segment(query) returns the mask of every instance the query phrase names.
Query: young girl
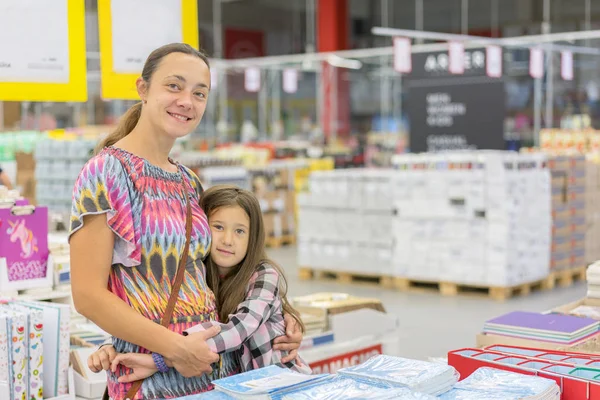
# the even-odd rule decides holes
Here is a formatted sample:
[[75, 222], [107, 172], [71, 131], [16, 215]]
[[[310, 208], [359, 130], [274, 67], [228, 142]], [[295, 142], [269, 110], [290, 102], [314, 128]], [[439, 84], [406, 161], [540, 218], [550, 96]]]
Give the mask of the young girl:
[[[212, 235], [210, 255], [206, 263], [207, 282], [216, 297], [219, 319], [224, 322], [207, 321], [188, 329], [184, 334], [205, 330], [217, 325], [222, 329], [217, 336], [207, 340], [207, 344], [215, 352], [221, 354], [241, 349], [241, 368], [246, 371], [274, 364], [278, 364], [304, 373], [311, 373], [311, 369], [298, 359], [283, 365], [280, 360], [287, 354], [272, 348], [274, 338], [285, 335], [283, 313], [290, 314], [304, 330], [299, 314], [289, 303], [286, 296], [287, 284], [282, 270], [265, 255], [265, 231], [259, 203], [253, 193], [233, 186], [219, 185], [204, 191], [200, 205], [208, 217]], [[114, 371], [119, 364], [132, 369], [133, 373], [120, 377], [119, 382], [125, 383], [146, 377], [168, 368], [159, 355], [128, 353], [116, 355], [111, 367]]]

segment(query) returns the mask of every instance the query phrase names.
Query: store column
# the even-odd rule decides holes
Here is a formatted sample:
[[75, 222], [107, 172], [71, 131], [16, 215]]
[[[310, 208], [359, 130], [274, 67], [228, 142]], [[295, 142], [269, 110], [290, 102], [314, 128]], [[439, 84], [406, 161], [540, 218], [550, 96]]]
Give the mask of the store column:
[[[323, 93], [322, 113], [323, 129], [325, 135], [328, 139], [334, 131], [338, 137], [347, 135], [350, 131], [350, 83], [347, 77], [348, 70], [334, 67], [323, 61], [321, 79], [321, 85]], [[317, 7], [317, 48], [319, 52], [328, 52], [348, 49], [349, 34], [348, 29], [348, 0], [318, 0]], [[336, 130], [334, 122], [338, 121]]]

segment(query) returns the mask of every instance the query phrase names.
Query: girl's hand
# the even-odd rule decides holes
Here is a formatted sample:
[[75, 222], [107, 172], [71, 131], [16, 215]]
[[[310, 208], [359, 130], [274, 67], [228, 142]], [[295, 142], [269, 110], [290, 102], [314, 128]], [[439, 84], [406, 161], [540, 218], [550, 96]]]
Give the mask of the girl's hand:
[[133, 370], [134, 371], [118, 378], [118, 383], [128, 383], [147, 378], [158, 371], [151, 354], [132, 353], [118, 354], [113, 361], [111, 367], [112, 372], [115, 373], [117, 369], [118, 365], [122, 365]]
[[88, 366], [92, 372], [97, 373], [103, 370], [108, 371], [113, 361], [117, 355], [116, 351], [112, 345], [104, 345], [95, 352], [90, 355], [87, 360]]
[[282, 358], [282, 363], [287, 363], [296, 359], [297, 365], [300, 366], [304, 365], [300, 361], [298, 355], [298, 350], [303, 339], [303, 335], [299, 325], [291, 315], [284, 314], [284, 322], [286, 329], [286, 335], [275, 338], [273, 350], [288, 351], [288, 355]]

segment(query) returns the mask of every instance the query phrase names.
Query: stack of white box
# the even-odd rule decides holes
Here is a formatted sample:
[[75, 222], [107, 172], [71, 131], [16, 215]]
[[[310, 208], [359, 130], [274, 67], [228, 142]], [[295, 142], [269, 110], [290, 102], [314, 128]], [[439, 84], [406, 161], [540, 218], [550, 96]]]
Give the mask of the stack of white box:
[[392, 274], [392, 254], [393, 248], [392, 225], [393, 205], [392, 179], [395, 172], [391, 170], [337, 170], [333, 171], [312, 172], [310, 179], [310, 194], [298, 194], [298, 259], [299, 265], [316, 269], [350, 272], [360, 272], [366, 274]]
[[549, 266], [551, 227], [550, 176], [542, 155], [529, 155], [505, 152], [478, 151], [452, 154], [430, 154], [401, 156], [395, 157], [394, 164], [399, 171], [395, 181], [394, 195], [397, 214], [394, 220], [394, 236], [396, 240], [394, 259], [396, 275], [417, 280], [429, 280], [492, 286], [510, 286], [541, 279], [548, 275]]
[[[478, 151], [443, 154], [402, 155], [394, 159], [395, 170], [364, 170], [334, 171], [311, 175], [311, 194], [299, 201], [299, 264], [311, 268], [398, 276], [415, 280], [454, 282], [472, 285], [511, 286], [542, 279], [549, 274], [551, 231], [551, 207], [550, 176], [544, 156], [504, 152]], [[393, 248], [390, 263], [386, 263], [390, 244]]]

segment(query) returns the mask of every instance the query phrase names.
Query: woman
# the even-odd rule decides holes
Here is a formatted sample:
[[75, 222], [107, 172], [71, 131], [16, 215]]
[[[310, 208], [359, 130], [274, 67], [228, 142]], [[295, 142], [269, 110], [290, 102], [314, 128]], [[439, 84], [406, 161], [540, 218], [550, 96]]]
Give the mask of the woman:
[[[70, 240], [73, 301], [77, 310], [112, 335], [115, 350], [120, 353], [151, 352], [163, 355], [173, 367], [168, 372], [158, 373], [145, 380], [135, 398], [149, 399], [178, 397], [210, 390], [211, 364], [219, 360], [218, 355], [210, 351], [205, 339], [215, 336], [220, 330], [216, 328], [184, 337], [181, 332], [197, 323], [217, 318], [214, 295], [206, 286], [205, 271], [202, 261], [210, 248], [211, 238], [206, 216], [199, 204], [202, 188], [198, 178], [188, 169], [171, 161], [169, 154], [176, 139], [192, 132], [198, 125], [204, 113], [210, 87], [210, 73], [208, 61], [203, 54], [185, 44], [170, 44], [151, 52], [135, 85], [142, 101], [126, 113], [117, 129], [101, 143], [98, 154], [84, 167], [74, 187]], [[167, 329], [158, 323], [165, 311], [178, 263], [186, 243], [186, 208], [188, 197], [192, 216], [191, 238], [185, 274], [170, 324]], [[123, 399], [131, 386], [117, 381], [127, 370], [121, 368], [115, 373], [109, 373], [108, 393], [112, 399]], [[239, 372], [239, 363], [235, 353], [223, 358], [216, 375], [225, 376]], [[297, 349], [301, 337], [293, 335], [283, 349]]]

